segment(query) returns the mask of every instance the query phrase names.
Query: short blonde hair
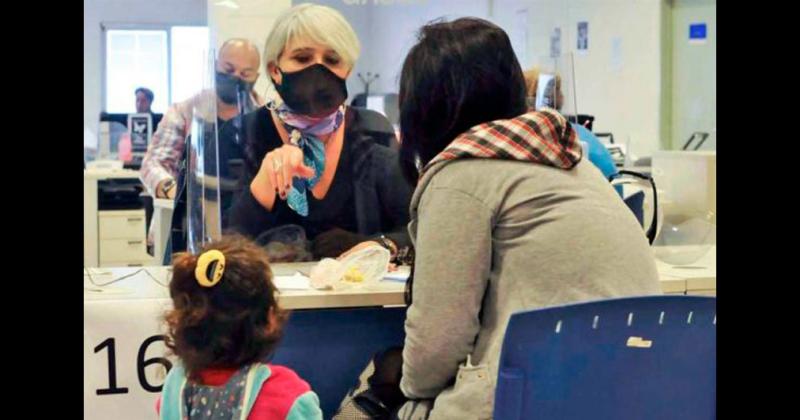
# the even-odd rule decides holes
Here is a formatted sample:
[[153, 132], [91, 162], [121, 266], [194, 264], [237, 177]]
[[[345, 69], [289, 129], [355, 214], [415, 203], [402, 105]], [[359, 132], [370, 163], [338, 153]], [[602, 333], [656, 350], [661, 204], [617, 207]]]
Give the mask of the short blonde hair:
[[[531, 97], [536, 97], [538, 85], [540, 70], [537, 66], [523, 72], [524, 77], [526, 86], [526, 96]], [[556, 83], [556, 89], [561, 92], [561, 78], [559, 74], [555, 75]]]
[[326, 6], [304, 3], [287, 10], [277, 17], [276, 22], [267, 38], [264, 49], [264, 60], [265, 64], [272, 62], [276, 63], [288, 43], [297, 37], [310, 39], [318, 43], [331, 47], [352, 70], [360, 54], [360, 43], [354, 30], [344, 17], [336, 10]]

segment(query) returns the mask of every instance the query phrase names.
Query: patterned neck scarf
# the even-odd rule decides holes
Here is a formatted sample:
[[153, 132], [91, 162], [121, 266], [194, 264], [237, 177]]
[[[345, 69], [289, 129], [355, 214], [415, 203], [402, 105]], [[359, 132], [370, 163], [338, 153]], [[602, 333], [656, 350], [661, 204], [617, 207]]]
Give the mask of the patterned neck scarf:
[[328, 116], [316, 118], [296, 113], [284, 104], [272, 107], [290, 136], [291, 143], [300, 147], [303, 152], [305, 165], [314, 169], [315, 173], [312, 179], [296, 178], [292, 180], [292, 189], [288, 192], [287, 203], [292, 210], [302, 216], [308, 216], [308, 190], [312, 188], [318, 183], [325, 168], [325, 144], [318, 138], [334, 132], [342, 125], [344, 118], [344, 104]]

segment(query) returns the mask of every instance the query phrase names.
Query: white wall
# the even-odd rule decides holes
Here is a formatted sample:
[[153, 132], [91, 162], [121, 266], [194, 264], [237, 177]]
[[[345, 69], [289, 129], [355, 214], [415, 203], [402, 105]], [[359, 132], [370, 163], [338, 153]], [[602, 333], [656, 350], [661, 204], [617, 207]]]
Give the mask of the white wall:
[[[102, 76], [103, 66], [102, 59], [101, 23], [121, 24], [197, 25], [206, 25], [206, 0], [84, 0], [84, 124], [94, 136], [84, 136], [84, 147], [95, 148], [99, 114], [102, 108]], [[131, 92], [131, 101], [135, 98]]]
[[[631, 142], [632, 153], [639, 156], [649, 155], [669, 139], [662, 139], [662, 112], [662, 17], [665, 0], [433, 0], [424, 1], [326, 0], [321, 2], [341, 11], [353, 25], [361, 40], [367, 40], [359, 67], [363, 71], [379, 72], [380, 78], [371, 86], [371, 91], [378, 93], [396, 92], [403, 60], [416, 38], [416, 31], [427, 22], [440, 17], [452, 19], [464, 16], [474, 16], [489, 20], [503, 27], [508, 34], [524, 69], [538, 63], [538, 58], [549, 55], [551, 35], [554, 27], [561, 27], [562, 53], [573, 52], [576, 83], [577, 112], [596, 116], [595, 131], [612, 131], [618, 142]], [[589, 51], [576, 54], [577, 21], [589, 21]], [[359, 22], [366, 15], [367, 23]], [[358, 79], [352, 77], [349, 86]], [[367, 13], [356, 13], [360, 9]]]
[[[692, 133], [696, 131], [707, 132], [711, 134], [702, 147], [705, 150], [716, 150], [716, 0], [676, 0], [672, 10], [672, 110], [671, 145], [673, 149], [680, 149]], [[707, 26], [707, 39], [705, 43], [690, 43], [688, 39], [689, 24], [704, 22]]]
[[[364, 85], [357, 75], [360, 71], [365, 78], [367, 72], [380, 74], [378, 78], [370, 84], [370, 93], [386, 93], [397, 92], [401, 67], [406, 55], [416, 38], [416, 31], [424, 24], [434, 19], [444, 16], [450, 19], [465, 16], [486, 16], [488, 9], [488, 0], [316, 0], [312, 2], [328, 6], [340, 11], [354, 29], [362, 45], [361, 55], [347, 84], [351, 98], [364, 91]], [[293, 0], [293, 4], [305, 3], [305, 0]]]
[[[569, 47], [575, 54], [575, 70], [579, 112], [596, 115], [594, 131], [612, 131], [618, 141], [624, 143], [630, 141], [630, 153], [640, 156], [650, 156], [654, 151], [659, 150], [666, 139], [661, 139], [661, 80], [662, 74], [661, 29], [661, 0], [656, 0], [572, 0], [569, 15], [569, 31], [571, 40], [577, 40], [577, 21], [589, 21], [589, 51], [584, 55], [577, 52], [573, 41]], [[616, 39], [619, 44], [618, 57], [613, 57], [612, 43]]]
[[373, 49], [369, 64], [371, 71], [379, 73], [380, 77], [375, 83], [373, 91], [382, 93], [397, 92], [399, 88], [399, 78], [403, 62], [409, 50], [416, 42], [417, 33], [420, 27], [435, 19], [444, 17], [450, 20], [466, 16], [474, 16], [487, 18], [489, 9], [489, 2], [485, 0], [429, 0], [425, 2], [415, 3], [411, 2], [405, 3], [400, 2], [372, 5], [372, 30], [369, 36]]
[[255, 87], [256, 92], [262, 95], [266, 92], [268, 85], [268, 75], [265, 69], [266, 64], [263, 59], [263, 48], [267, 37], [274, 24], [276, 17], [291, 6], [291, 0], [237, 0], [238, 9], [232, 9], [228, 7], [217, 5], [215, 0], [208, 0], [207, 4], [211, 39], [210, 45], [214, 45], [217, 52], [225, 40], [232, 38], [242, 38], [247, 39], [254, 43], [262, 57], [259, 71], [260, 75]]
[[[663, 109], [670, 101], [662, 102], [663, 50], [661, 43], [665, 0], [517, 0], [319, 0], [318, 4], [325, 4], [341, 11], [355, 29], [362, 44], [362, 56], [348, 81], [350, 97], [363, 91], [363, 86], [355, 73], [379, 73], [381, 77], [372, 84], [371, 91], [377, 93], [396, 92], [403, 59], [415, 41], [416, 32], [423, 24], [440, 17], [451, 19], [463, 16], [474, 16], [488, 19], [502, 26], [509, 34], [524, 68], [534, 64], [537, 57], [548, 55], [552, 28], [558, 25], [562, 30], [562, 52], [574, 52], [578, 112], [596, 115], [595, 131], [612, 131], [619, 142], [630, 141], [633, 154], [647, 156], [671, 140], [662, 138], [663, 124], [662, 117], [671, 111]], [[239, 0], [239, 11], [224, 10], [212, 0], [85, 0], [84, 76], [85, 119], [96, 132], [96, 117], [100, 110], [100, 21], [204, 24], [208, 15], [217, 46], [225, 39], [234, 36], [250, 38], [261, 48], [277, 13], [302, 0]], [[578, 21], [589, 21], [589, 51], [579, 54], [575, 51], [576, 25]], [[263, 93], [266, 80], [262, 65], [262, 76], [256, 88]], [[615, 39], [619, 48], [612, 48]]]
[[[361, 57], [347, 83], [349, 92], [351, 97], [364, 91], [364, 85], [357, 76], [358, 71], [366, 78], [367, 71], [381, 75], [370, 86], [370, 93], [386, 93], [397, 92], [399, 83], [399, 74], [408, 51], [415, 41], [417, 30], [427, 22], [443, 16], [449, 19], [465, 16], [476, 16], [487, 17], [489, 0], [315, 0], [314, 3], [329, 6], [341, 12], [355, 30], [362, 45]], [[293, 0], [293, 4], [305, 3], [303, 0]]]
[[[573, 54], [577, 105], [577, 113], [595, 115], [594, 130], [598, 132], [613, 132], [616, 142], [625, 143], [629, 141], [632, 153], [639, 156], [651, 155], [666, 139], [661, 139], [662, 119], [662, 74], [661, 21], [663, 0], [507, 0], [494, 0], [494, 20], [507, 30], [515, 30], [515, 11], [527, 9], [528, 27], [527, 50], [525, 54], [518, 54], [523, 68], [536, 64], [538, 57], [550, 55], [550, 37], [555, 27], [561, 27], [561, 52]], [[576, 47], [577, 22], [588, 21], [589, 35], [588, 50], [579, 52]]]

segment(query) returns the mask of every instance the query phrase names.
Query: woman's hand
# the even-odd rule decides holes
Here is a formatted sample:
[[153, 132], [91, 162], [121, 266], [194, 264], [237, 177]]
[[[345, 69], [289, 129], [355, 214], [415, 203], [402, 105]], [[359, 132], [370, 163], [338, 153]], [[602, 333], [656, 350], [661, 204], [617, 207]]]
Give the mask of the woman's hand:
[[357, 244], [348, 250], [341, 254], [337, 259], [342, 260], [352, 254], [367, 248], [375, 246], [382, 247], [379, 243], [375, 241], [365, 241]]
[[314, 239], [311, 246], [312, 252], [316, 258], [337, 258], [350, 249], [360, 243], [369, 239], [368, 235], [363, 235], [356, 233], [347, 231], [340, 228], [333, 228], [325, 232], [318, 234]]
[[[338, 260], [342, 260], [352, 254], [367, 248], [375, 246], [382, 247], [382, 245], [375, 241], [365, 241], [359, 243], [343, 253], [338, 257]], [[397, 270], [397, 265], [393, 263], [389, 263], [388, 268], [388, 272], [393, 272]]]
[[258, 173], [253, 179], [250, 186], [252, 194], [260, 204], [271, 211], [276, 195], [285, 201], [292, 186], [293, 178], [312, 178], [315, 174], [315, 170], [305, 165], [303, 159], [303, 152], [299, 147], [291, 145], [284, 145], [266, 154], [262, 162]]

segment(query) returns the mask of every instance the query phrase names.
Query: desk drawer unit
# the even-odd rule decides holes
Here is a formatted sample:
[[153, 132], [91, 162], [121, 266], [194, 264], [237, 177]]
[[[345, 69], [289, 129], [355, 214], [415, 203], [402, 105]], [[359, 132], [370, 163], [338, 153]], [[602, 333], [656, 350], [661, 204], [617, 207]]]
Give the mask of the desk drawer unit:
[[103, 211], [99, 212], [99, 240], [110, 239], [141, 239], [146, 237], [146, 233], [145, 214], [144, 210], [137, 210], [133, 211]]
[[134, 210], [102, 211], [98, 212], [99, 232], [99, 263], [100, 267], [127, 266], [139, 266], [146, 265], [153, 260], [146, 252], [146, 226], [144, 209]]
[[100, 267], [142, 265], [153, 259], [146, 253], [146, 246], [144, 238], [131, 240], [127, 239], [109, 239], [100, 241]]

